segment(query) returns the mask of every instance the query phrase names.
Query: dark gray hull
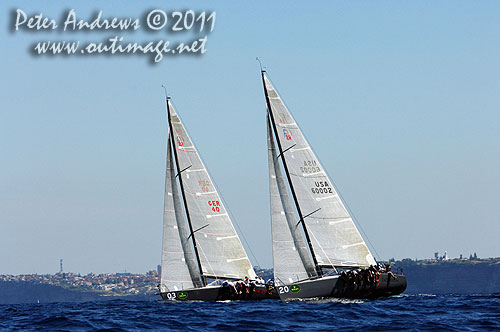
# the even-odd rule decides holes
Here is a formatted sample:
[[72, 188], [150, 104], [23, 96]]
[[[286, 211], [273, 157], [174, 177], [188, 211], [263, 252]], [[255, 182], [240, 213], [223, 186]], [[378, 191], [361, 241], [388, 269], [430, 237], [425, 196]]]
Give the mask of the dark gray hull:
[[160, 293], [163, 300], [170, 301], [215, 301], [238, 300], [252, 300], [279, 299], [279, 295], [273, 287], [270, 291], [265, 285], [258, 285], [251, 291], [240, 294], [235, 294], [234, 292], [230, 292], [227, 288], [225, 289], [220, 286], [209, 286], [201, 288], [180, 291], [164, 292]]
[[346, 280], [338, 275], [326, 277], [318, 279], [301, 281], [288, 286], [278, 286], [277, 288], [280, 298], [285, 301], [297, 299], [320, 298], [341, 298], [364, 299], [370, 299], [395, 295], [402, 293], [406, 288], [406, 279], [404, 275], [400, 275], [394, 278], [386, 273], [382, 273], [378, 279], [372, 283], [366, 281], [362, 281], [355, 284]]

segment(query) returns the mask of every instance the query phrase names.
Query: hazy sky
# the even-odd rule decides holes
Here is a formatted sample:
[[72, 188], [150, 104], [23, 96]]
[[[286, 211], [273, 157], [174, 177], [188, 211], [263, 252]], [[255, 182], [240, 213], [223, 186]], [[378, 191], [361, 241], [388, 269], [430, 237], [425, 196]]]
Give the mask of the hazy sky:
[[[272, 267], [265, 115], [265, 102], [256, 56], [261, 57], [268, 73], [381, 258], [425, 258], [446, 250], [451, 257], [476, 252], [481, 257], [500, 256], [500, 3], [496, 1], [334, 2], [301, 3], [260, 1], [244, 2], [171, 2], [82, 4], [68, 7], [67, 2], [17, 2], [12, 5], [1, 2], [0, 127], [0, 273], [56, 273], [61, 257], [67, 272], [146, 272], [160, 263], [166, 135], [167, 129], [162, 83], [167, 85], [176, 107], [222, 195], [261, 266]], [[103, 16], [140, 17], [154, 7], [168, 11], [186, 9], [217, 11], [215, 28], [208, 38], [206, 55], [168, 57], [154, 66], [144, 56], [36, 57], [29, 55], [28, 46], [38, 40], [100, 40], [118, 35], [133, 41], [179, 38], [190, 39], [190, 34], [127, 32], [48, 33], [10, 32], [10, 11], [19, 7], [28, 13], [41, 12], [59, 20], [64, 11], [73, 7], [80, 18], [89, 18], [93, 11], [103, 9]]]

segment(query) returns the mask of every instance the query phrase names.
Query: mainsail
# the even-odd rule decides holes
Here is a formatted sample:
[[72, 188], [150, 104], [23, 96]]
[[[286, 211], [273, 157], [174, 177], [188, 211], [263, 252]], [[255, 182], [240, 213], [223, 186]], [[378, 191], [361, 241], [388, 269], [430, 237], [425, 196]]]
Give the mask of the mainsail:
[[268, 106], [268, 114], [275, 137], [279, 142], [280, 150], [280, 157], [287, 166], [289, 176], [295, 195], [296, 208], [301, 211], [298, 216], [304, 224], [304, 230], [310, 239], [311, 247], [311, 253], [318, 267], [366, 266], [375, 264], [375, 261], [333, 185], [300, 129], [263, 70], [262, 75]]
[[[176, 176], [182, 181], [183, 195], [185, 206], [188, 210], [190, 225], [192, 232], [185, 239], [192, 238], [195, 251], [195, 257], [198, 261], [203, 278], [241, 279], [247, 276], [251, 279], [255, 279], [256, 275], [232, 223], [227, 211], [195, 147], [169, 99], [167, 103], [173, 139], [172, 145], [175, 151], [177, 170], [172, 180], [175, 181]], [[180, 203], [175, 208], [176, 212], [180, 207]], [[193, 286], [197, 288], [197, 283], [193, 281]], [[167, 260], [176, 256], [166, 257]], [[182, 276], [186, 276], [185, 271]]]

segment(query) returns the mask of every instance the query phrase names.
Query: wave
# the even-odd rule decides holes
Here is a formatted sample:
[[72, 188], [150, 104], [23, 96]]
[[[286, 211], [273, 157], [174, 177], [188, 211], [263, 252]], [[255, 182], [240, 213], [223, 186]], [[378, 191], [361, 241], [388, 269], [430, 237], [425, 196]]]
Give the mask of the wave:
[[277, 300], [217, 302], [173, 302], [141, 301], [135, 302], [120, 300], [102, 302], [0, 305], [0, 330], [47, 331], [63, 330], [78, 331], [129, 331], [166, 330], [198, 331], [320, 331], [340, 329], [345, 330], [378, 331], [403, 330], [431, 330], [449, 331], [500, 330], [500, 322], [498, 311], [500, 304], [500, 294], [482, 295], [444, 295], [426, 294], [404, 295], [378, 300], [351, 300], [337, 299], [282, 302]]

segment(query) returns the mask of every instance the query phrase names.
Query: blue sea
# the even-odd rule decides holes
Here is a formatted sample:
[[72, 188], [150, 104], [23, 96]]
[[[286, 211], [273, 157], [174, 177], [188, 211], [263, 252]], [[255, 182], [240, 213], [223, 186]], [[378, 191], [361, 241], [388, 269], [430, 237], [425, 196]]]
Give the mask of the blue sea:
[[74, 303], [0, 305], [0, 330], [5, 331], [164, 331], [337, 331], [429, 331], [489, 331], [500, 330], [500, 295], [455, 296], [451, 295], [403, 295], [395, 297], [370, 301], [330, 300], [283, 303], [276, 300], [250, 302], [205, 302], [189, 303], [149, 301], [131, 301], [117, 300], [96, 302]]

